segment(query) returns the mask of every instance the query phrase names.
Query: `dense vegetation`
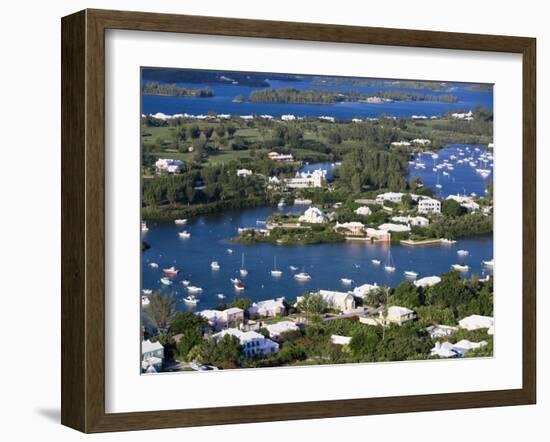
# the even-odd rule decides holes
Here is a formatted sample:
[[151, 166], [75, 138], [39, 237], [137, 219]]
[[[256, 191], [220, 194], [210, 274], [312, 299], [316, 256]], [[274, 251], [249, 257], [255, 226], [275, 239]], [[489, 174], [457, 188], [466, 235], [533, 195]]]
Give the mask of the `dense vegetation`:
[[207, 88], [192, 89], [178, 86], [175, 84], [170, 84], [154, 82], [147, 82], [142, 87], [142, 95], [153, 95], [176, 96], [188, 96], [204, 98], [213, 97], [214, 93], [211, 89]]

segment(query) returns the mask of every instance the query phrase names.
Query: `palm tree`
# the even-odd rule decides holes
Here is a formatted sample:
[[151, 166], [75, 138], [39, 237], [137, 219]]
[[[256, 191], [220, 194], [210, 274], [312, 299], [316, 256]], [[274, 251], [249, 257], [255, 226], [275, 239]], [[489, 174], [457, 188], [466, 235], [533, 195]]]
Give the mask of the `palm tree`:
[[172, 296], [167, 295], [163, 295], [159, 292], [155, 292], [149, 297], [150, 302], [145, 310], [145, 314], [149, 323], [156, 329], [159, 336], [166, 337], [175, 312], [175, 302]]

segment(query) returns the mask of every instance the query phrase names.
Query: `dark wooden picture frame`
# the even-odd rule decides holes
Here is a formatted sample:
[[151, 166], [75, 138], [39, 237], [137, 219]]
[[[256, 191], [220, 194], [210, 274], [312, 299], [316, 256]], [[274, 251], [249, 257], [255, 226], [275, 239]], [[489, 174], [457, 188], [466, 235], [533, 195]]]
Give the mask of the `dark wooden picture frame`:
[[[84, 432], [99, 432], [332, 417], [530, 404], [536, 401], [536, 42], [533, 38], [330, 25], [99, 10], [86, 10], [62, 18], [62, 366], [62, 424]], [[523, 288], [522, 298], [523, 312], [523, 383], [520, 389], [292, 403], [110, 414], [105, 412], [105, 113], [105, 33], [107, 29], [132, 30], [348, 43], [513, 53], [521, 54], [523, 66]]]

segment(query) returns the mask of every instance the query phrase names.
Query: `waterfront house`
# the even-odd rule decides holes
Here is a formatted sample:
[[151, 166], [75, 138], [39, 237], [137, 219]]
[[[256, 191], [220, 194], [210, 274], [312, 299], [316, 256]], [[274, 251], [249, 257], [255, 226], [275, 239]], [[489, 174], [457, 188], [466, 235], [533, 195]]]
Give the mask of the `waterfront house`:
[[379, 290], [379, 286], [375, 283], [372, 285], [367, 283], [360, 286], [354, 288], [352, 292], [353, 296], [357, 297], [358, 298], [363, 298], [368, 295], [371, 291]]
[[164, 358], [164, 349], [163, 345], [159, 342], [153, 342], [149, 340], [144, 340], [141, 345], [142, 359], [142, 370], [147, 372], [147, 370], [152, 366], [156, 373], [161, 370]]
[[355, 210], [355, 213], [358, 215], [364, 216], [368, 216], [372, 214], [372, 210], [367, 206], [361, 206]]
[[418, 287], [425, 287], [432, 286], [441, 282], [441, 278], [438, 276], [427, 276], [414, 281], [414, 285]]
[[382, 204], [386, 201], [389, 201], [395, 203], [400, 203], [402, 198], [404, 195], [404, 193], [392, 192], [388, 192], [377, 195], [376, 200], [378, 204]]
[[379, 226], [378, 229], [383, 231], [392, 232], [410, 232], [411, 228], [407, 225], [390, 223], [384, 223]]
[[337, 309], [341, 311], [346, 312], [353, 310], [356, 308], [355, 300], [352, 294], [347, 292], [343, 292], [327, 290], [321, 290], [317, 293], [319, 293], [323, 300], [327, 305], [328, 309], [329, 308]]
[[438, 356], [441, 358], [452, 358], [463, 357], [468, 351], [486, 346], [487, 341], [473, 342], [463, 339], [455, 344], [448, 342], [442, 342], [444, 343], [437, 342], [430, 352], [431, 356]]
[[428, 213], [441, 214], [441, 203], [439, 200], [432, 198], [422, 198], [418, 203], [417, 209], [419, 213], [427, 214]]
[[278, 352], [279, 348], [279, 344], [257, 332], [253, 331], [245, 331], [235, 328], [230, 328], [221, 331], [215, 334], [214, 338], [218, 340], [227, 335], [233, 336], [240, 340], [239, 341], [241, 346], [241, 351], [246, 357], [265, 356], [269, 354]]
[[255, 302], [250, 306], [248, 310], [249, 314], [255, 314], [259, 316], [268, 317], [272, 317], [284, 314], [286, 310], [284, 303], [284, 298], [278, 298], [274, 299]]
[[391, 238], [391, 233], [387, 231], [372, 228], [368, 228], [367, 227], [366, 232], [367, 237], [377, 241], [386, 242], [390, 242]]
[[291, 331], [295, 331], [300, 330], [298, 326], [295, 322], [289, 321], [280, 321], [276, 323], [264, 325], [264, 328], [268, 330], [270, 338], [277, 340], [280, 336], [283, 333]]
[[473, 330], [481, 329], [485, 328], [489, 329], [494, 326], [494, 321], [493, 317], [478, 315], [471, 315], [464, 318], [459, 321], [459, 327], [470, 331]]
[[458, 331], [457, 327], [442, 325], [435, 324], [430, 326], [426, 328], [426, 330], [429, 334], [431, 338], [440, 338], [449, 336]]
[[155, 162], [155, 165], [157, 172], [164, 172], [172, 174], [179, 173], [182, 169], [184, 165], [184, 162], [180, 160], [160, 158]]
[[354, 236], [365, 236], [365, 225], [360, 222], [348, 222], [344, 223], [337, 223], [333, 228], [334, 232], [343, 233], [347, 235]]
[[[386, 323], [393, 323], [401, 325], [416, 318], [416, 315], [414, 311], [405, 307], [395, 306], [390, 306], [387, 311], [385, 318]], [[380, 315], [382, 319], [384, 314], [384, 313], [381, 310]]]
[[395, 216], [390, 219], [395, 222], [407, 224], [414, 226], [419, 226], [424, 227], [429, 225], [429, 219], [421, 216], [412, 217], [410, 216]]
[[251, 170], [247, 169], [238, 169], [237, 172], [237, 176], [242, 177], [250, 176], [254, 173]]
[[303, 215], [299, 217], [299, 221], [308, 223], [317, 224], [323, 223], [327, 221], [327, 217], [325, 213], [319, 209], [315, 207], [309, 207], [304, 213]]
[[331, 342], [336, 345], [349, 345], [352, 339], [351, 337], [339, 335], [331, 335]]

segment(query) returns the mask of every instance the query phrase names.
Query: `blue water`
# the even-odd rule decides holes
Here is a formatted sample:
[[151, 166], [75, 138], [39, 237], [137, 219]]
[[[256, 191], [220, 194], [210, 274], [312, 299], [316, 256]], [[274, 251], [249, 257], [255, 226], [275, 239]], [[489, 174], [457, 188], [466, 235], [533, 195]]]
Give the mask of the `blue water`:
[[[183, 228], [170, 222], [149, 223], [149, 230], [143, 237], [152, 247], [142, 254], [142, 287], [175, 294], [178, 310], [200, 310], [214, 307], [222, 302], [215, 296], [220, 292], [226, 295], [224, 302], [230, 302], [238, 296], [259, 300], [283, 296], [291, 300], [307, 291], [319, 289], [329, 289], [346, 291], [357, 285], [368, 283], [396, 285], [405, 279], [403, 274], [404, 270], [413, 270], [419, 273], [419, 278], [449, 271], [452, 264], [463, 262], [469, 265], [472, 273], [485, 274], [481, 261], [493, 258], [493, 239], [489, 238], [460, 240], [455, 245], [418, 247], [391, 246], [392, 258], [397, 269], [392, 275], [384, 271], [382, 266], [374, 266], [369, 260], [376, 258], [383, 261], [387, 259], [389, 246], [360, 243], [324, 244], [308, 246], [245, 245], [229, 244], [227, 240], [237, 235], [237, 227], [256, 226], [256, 220], [263, 220], [278, 208], [254, 208], [197, 218], [184, 227], [193, 235], [188, 239], [179, 239], [178, 234]], [[192, 284], [203, 288], [203, 293], [199, 295], [200, 303], [193, 308], [182, 301], [187, 294], [183, 285], [178, 282], [188, 278]], [[171, 286], [164, 286], [159, 281], [162, 276], [162, 269], [173, 265], [181, 271]], [[297, 282], [292, 276], [291, 265], [310, 274], [313, 278], [307, 282]], [[229, 278], [241, 278], [246, 288], [237, 295]], [[245, 257], [245, 267], [250, 271], [246, 279], [238, 275], [242, 252]], [[284, 272], [282, 277], [276, 279], [270, 275], [276, 255], [277, 268]], [[459, 259], [455, 251], [460, 249], [467, 249], [470, 253], [469, 257]], [[355, 283], [351, 286], [343, 286], [339, 280], [344, 277], [353, 279]], [[212, 271], [209, 264], [216, 259], [222, 267], [219, 271]], [[284, 210], [298, 213], [308, 206], [295, 206]], [[161, 268], [153, 269], [148, 266], [148, 262], [157, 262]], [[228, 248], [234, 249], [232, 255], [227, 252]]]
[[[425, 169], [418, 169], [413, 165], [409, 165], [409, 176], [417, 176], [421, 177], [425, 186], [435, 190], [438, 197], [446, 197], [452, 194], [463, 194], [470, 195], [472, 192], [481, 197], [485, 195], [485, 191], [488, 184], [492, 179], [493, 170], [492, 161], [485, 162], [480, 159], [480, 155], [488, 151], [485, 146], [475, 145], [466, 145], [454, 144], [438, 151], [439, 158], [435, 159], [431, 159], [431, 154], [418, 154], [414, 156], [414, 161], [422, 161], [425, 165]], [[441, 169], [438, 173], [432, 170], [436, 165], [444, 162], [446, 159], [454, 165], [454, 170]], [[466, 162], [458, 165], [458, 159], [463, 159], [468, 157], [473, 157], [473, 161], [477, 164], [476, 167], [472, 167]], [[480, 174], [476, 172], [476, 168], [488, 169], [492, 172], [487, 178], [483, 178]], [[442, 188], [436, 191], [436, 185], [438, 181]], [[450, 155], [455, 155], [457, 160], [450, 160]], [[462, 149], [464, 156], [460, 156], [459, 149]], [[448, 172], [448, 176], [443, 175], [443, 170]], [[476, 146], [480, 151], [475, 151]], [[465, 150], [467, 147], [469, 151]]]
[[438, 116], [450, 111], [474, 109], [477, 104], [492, 109], [493, 105], [493, 92], [479, 92], [465, 90], [466, 85], [454, 84], [452, 90], [446, 91], [428, 91], [391, 87], [376, 87], [324, 86], [312, 85], [308, 78], [298, 82], [278, 81], [270, 81], [271, 86], [276, 88], [291, 87], [298, 89], [323, 89], [341, 91], [353, 90], [365, 92], [373, 92], [381, 90], [396, 90], [406, 92], [428, 93], [436, 95], [447, 94], [457, 95], [458, 99], [457, 103], [427, 102], [396, 102], [377, 104], [350, 102], [342, 102], [334, 104], [288, 104], [266, 103], [233, 103], [234, 96], [243, 95], [246, 99], [252, 91], [263, 88], [237, 85], [215, 84], [180, 83], [181, 86], [195, 88], [207, 86], [214, 91], [215, 96], [211, 98], [148, 96], [142, 96], [142, 113], [149, 114], [160, 112], [171, 115], [181, 113], [196, 114], [206, 114], [210, 111], [235, 115], [255, 115], [266, 114], [278, 117], [284, 114], [293, 114], [297, 116], [320, 116], [324, 115], [333, 116], [339, 119], [366, 118], [373, 118], [378, 117], [382, 114], [394, 116], [409, 117], [413, 115]]

